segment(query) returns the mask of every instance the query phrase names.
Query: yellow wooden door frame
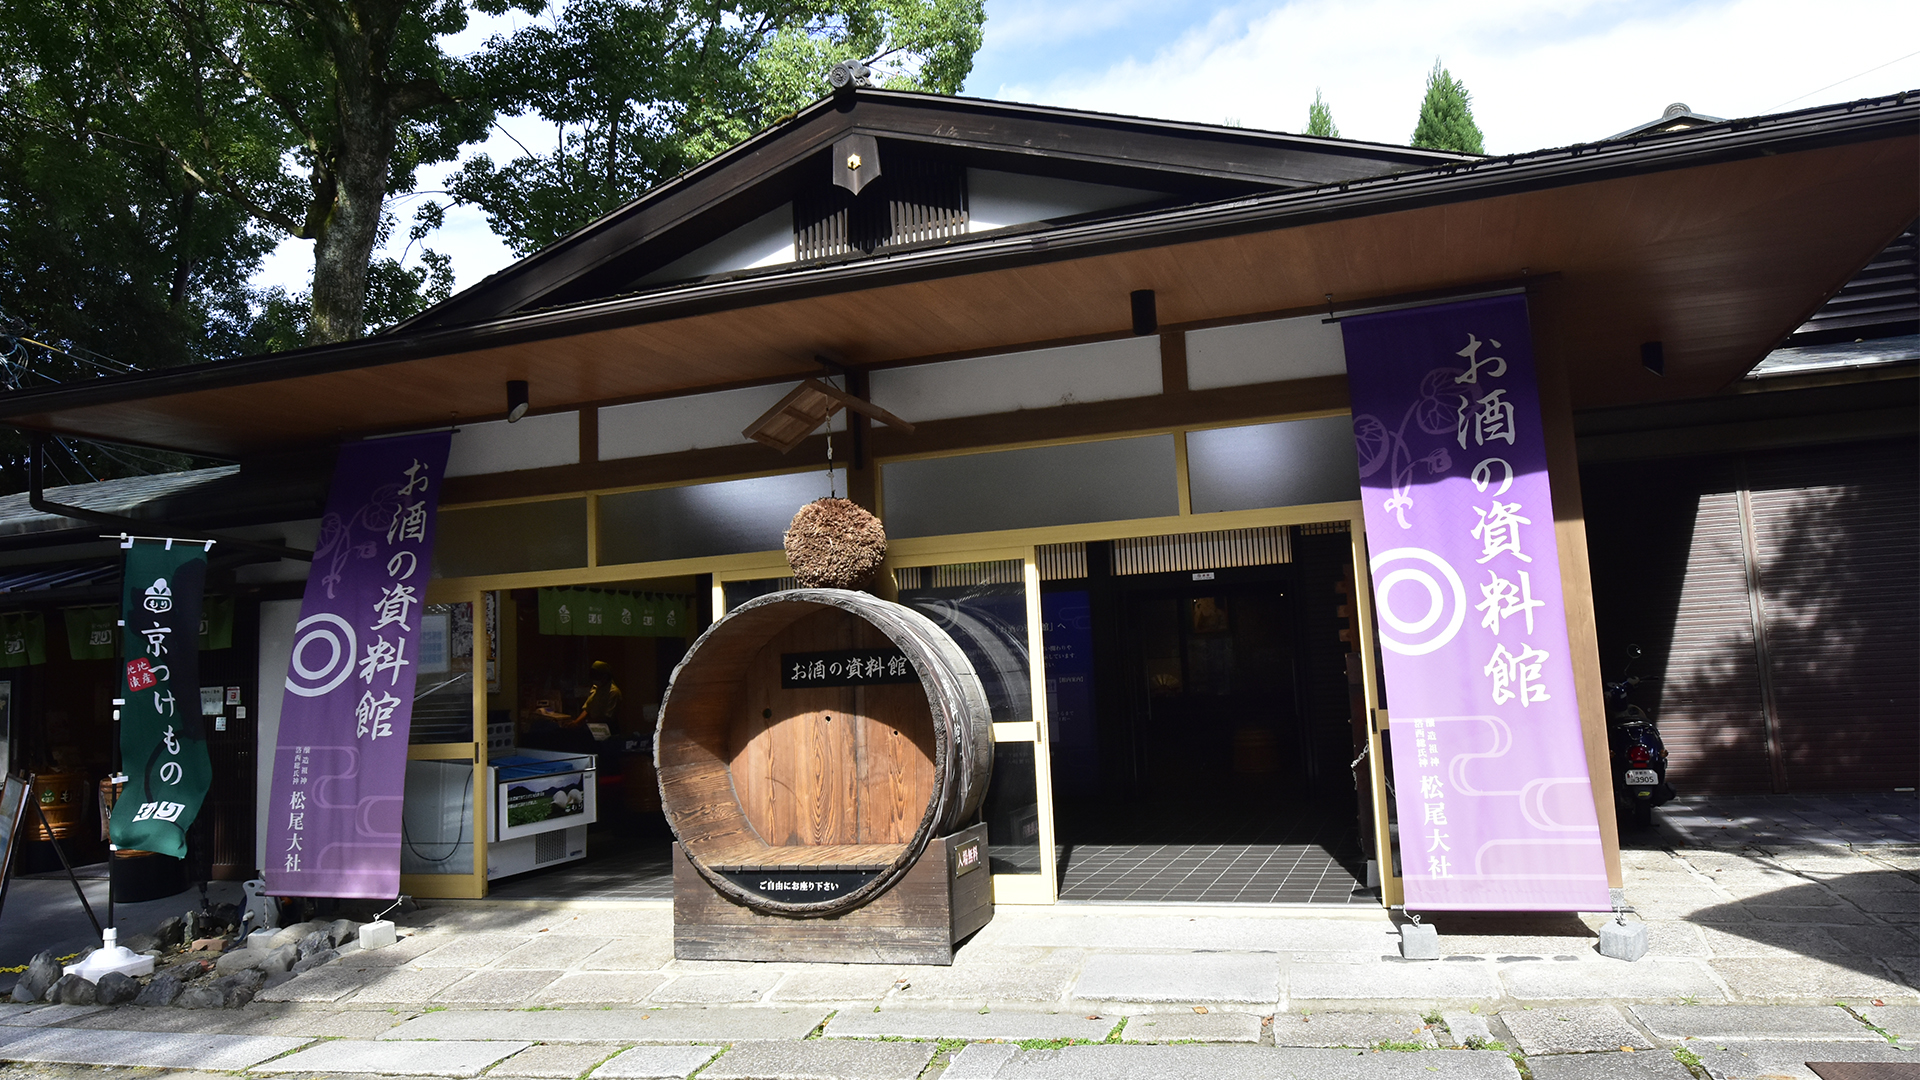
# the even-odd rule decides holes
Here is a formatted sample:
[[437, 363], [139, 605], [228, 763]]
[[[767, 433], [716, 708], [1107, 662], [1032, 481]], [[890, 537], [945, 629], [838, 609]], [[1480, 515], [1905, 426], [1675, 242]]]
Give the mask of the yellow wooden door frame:
[[1037, 826], [1041, 869], [1039, 874], [995, 874], [992, 878], [995, 904], [1049, 905], [1057, 900], [1056, 859], [1046, 719], [1047, 713], [1044, 677], [1044, 650], [1039, 609], [1039, 574], [1033, 544], [961, 545], [917, 543], [911, 540], [890, 543], [886, 570], [965, 563], [1021, 562], [1027, 622], [1031, 721], [992, 723], [993, 743], [1031, 743], [1034, 758]]
[[408, 760], [467, 761], [473, 769], [472, 871], [467, 874], [401, 874], [400, 892], [419, 898], [448, 899], [481, 899], [487, 894], [487, 823], [489, 819], [491, 795], [487, 781], [486, 717], [487, 713], [485, 661], [490, 650], [485, 617], [485, 590], [433, 582], [427, 589], [427, 603], [435, 604], [471, 603], [473, 614], [472, 730], [469, 742], [408, 745]]

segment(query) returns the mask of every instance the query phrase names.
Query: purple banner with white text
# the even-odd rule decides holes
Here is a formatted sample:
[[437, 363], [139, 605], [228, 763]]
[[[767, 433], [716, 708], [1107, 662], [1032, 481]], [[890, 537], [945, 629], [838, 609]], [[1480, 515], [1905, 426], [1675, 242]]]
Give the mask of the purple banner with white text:
[[398, 895], [405, 769], [415, 682], [420, 610], [429, 579], [437, 498], [450, 447], [450, 432], [348, 443], [340, 450], [292, 645], [269, 798], [266, 878], [269, 894], [287, 896], [389, 898]]
[[1379, 638], [1382, 647], [1406, 907], [1410, 910], [1608, 910], [1611, 905], [1573, 678], [1543, 434], [1525, 298], [1510, 296], [1353, 317], [1342, 321]]

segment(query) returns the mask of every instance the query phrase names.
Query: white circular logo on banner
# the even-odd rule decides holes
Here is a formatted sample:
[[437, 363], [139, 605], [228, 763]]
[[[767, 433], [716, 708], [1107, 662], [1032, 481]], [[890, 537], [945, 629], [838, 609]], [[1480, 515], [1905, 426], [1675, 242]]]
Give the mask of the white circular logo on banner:
[[[357, 642], [354, 629], [343, 617], [329, 613], [321, 613], [304, 618], [297, 624], [291, 659], [292, 672], [285, 681], [287, 691], [302, 697], [323, 696], [338, 687], [352, 673]], [[325, 651], [325, 661], [316, 667], [308, 664], [308, 653], [315, 645]]]
[[[1380, 553], [1370, 561], [1375, 577], [1383, 647], [1404, 655], [1422, 655], [1438, 650], [1454, 638], [1463, 625], [1467, 607], [1467, 595], [1460, 577], [1444, 559], [1428, 550], [1405, 546]], [[1383, 575], [1382, 568], [1402, 564]]]

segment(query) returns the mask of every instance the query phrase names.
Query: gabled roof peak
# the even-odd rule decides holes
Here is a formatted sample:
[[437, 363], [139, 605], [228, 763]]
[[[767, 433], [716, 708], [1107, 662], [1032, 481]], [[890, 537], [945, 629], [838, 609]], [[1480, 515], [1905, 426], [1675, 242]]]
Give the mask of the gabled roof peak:
[[[465, 324], [522, 312], [622, 295], [667, 273], [699, 278], [689, 270], [741, 270], [764, 264], [750, 259], [732, 265], [692, 256], [716, 245], [780, 261], [776, 236], [740, 235], [784, 207], [793, 207], [794, 252], [783, 261], [808, 261], [801, 231], [818, 214], [798, 210], [835, 176], [831, 150], [852, 137], [878, 149], [880, 157], [921, 171], [933, 168], [961, 177], [959, 195], [940, 195], [933, 210], [965, 219], [967, 178], [986, 175], [1034, 177], [1040, 186], [1081, 185], [1138, 193], [1132, 200], [1093, 196], [1084, 208], [1071, 200], [1054, 207], [1072, 217], [1125, 205], [1196, 205], [1234, 197], [1341, 183], [1475, 159], [1470, 155], [1264, 131], [876, 88], [863, 84], [857, 66], [839, 65], [835, 92], [711, 160], [644, 193], [625, 205], [394, 329], [389, 334]], [[898, 181], [865, 195], [862, 184], [847, 185], [851, 198], [901, 201]], [[917, 223], [930, 216], [915, 203], [901, 213]], [[1028, 224], [1045, 218], [994, 221], [995, 226]]]

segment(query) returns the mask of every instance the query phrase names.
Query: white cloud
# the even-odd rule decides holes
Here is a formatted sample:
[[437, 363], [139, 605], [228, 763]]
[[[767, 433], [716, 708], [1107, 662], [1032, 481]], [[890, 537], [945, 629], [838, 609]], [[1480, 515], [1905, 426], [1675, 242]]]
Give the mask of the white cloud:
[[[1731, 117], [1768, 112], [1794, 98], [1910, 52], [1920, 37], [1920, 7], [1908, 2], [1856, 0], [1813, 7], [1793, 0], [1728, 0], [1679, 6], [1601, 0], [1547, 5], [1516, 0], [1487, 0], [1475, 5], [1436, 4], [1422, 0], [1306, 0], [1247, 17], [1223, 11], [1156, 49], [1152, 44], [1097, 71], [992, 88], [997, 98], [1213, 123], [1232, 118], [1250, 127], [1299, 130], [1316, 87], [1322, 90], [1345, 137], [1403, 144], [1412, 132], [1427, 73], [1436, 56], [1469, 87], [1490, 153], [1516, 152], [1600, 138], [1657, 116], [1668, 103], [1683, 100], [1702, 113]], [[1920, 55], [1791, 104], [1796, 108], [1920, 86]]]

